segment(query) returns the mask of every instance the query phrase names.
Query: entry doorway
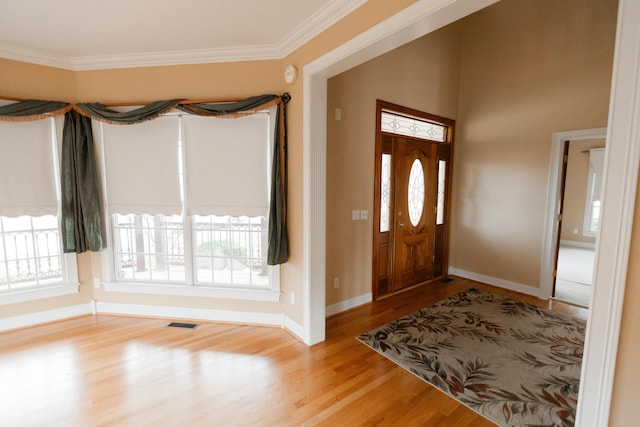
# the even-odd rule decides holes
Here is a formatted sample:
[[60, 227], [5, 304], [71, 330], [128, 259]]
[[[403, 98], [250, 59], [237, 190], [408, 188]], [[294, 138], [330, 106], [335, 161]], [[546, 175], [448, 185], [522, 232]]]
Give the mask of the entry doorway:
[[378, 100], [377, 105], [376, 145], [374, 189], [373, 272], [372, 294], [375, 300], [446, 276], [448, 268], [449, 218], [451, 167], [453, 145], [454, 121], [443, 117]]

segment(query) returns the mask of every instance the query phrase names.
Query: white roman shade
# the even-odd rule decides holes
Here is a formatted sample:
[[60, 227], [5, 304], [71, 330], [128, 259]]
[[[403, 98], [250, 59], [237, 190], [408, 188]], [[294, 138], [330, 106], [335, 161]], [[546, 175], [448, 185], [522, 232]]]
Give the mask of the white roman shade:
[[106, 195], [109, 214], [150, 214], [179, 215], [182, 211], [178, 165], [179, 116], [163, 116], [140, 124], [122, 125], [101, 124], [103, 141], [106, 182]]
[[58, 209], [58, 204], [56, 192], [56, 177], [54, 171], [54, 157], [52, 139], [54, 135], [52, 118], [33, 121], [11, 122], [0, 121], [0, 216], [6, 216], [13, 217], [25, 215], [35, 216], [50, 215], [57, 215]]
[[186, 195], [187, 215], [267, 216], [268, 210], [268, 172], [271, 159], [268, 141], [272, 139], [270, 134], [269, 117], [268, 113], [259, 113], [241, 118], [217, 118], [183, 115], [184, 142], [186, 153]]

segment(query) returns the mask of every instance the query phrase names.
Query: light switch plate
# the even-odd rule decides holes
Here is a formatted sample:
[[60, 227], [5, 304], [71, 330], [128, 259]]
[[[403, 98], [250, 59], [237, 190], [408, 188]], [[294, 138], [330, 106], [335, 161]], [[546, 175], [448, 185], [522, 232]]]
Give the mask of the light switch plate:
[[360, 210], [352, 210], [352, 220], [359, 220], [360, 218]]
[[363, 220], [367, 220], [368, 218], [368, 210], [360, 210], [360, 219]]

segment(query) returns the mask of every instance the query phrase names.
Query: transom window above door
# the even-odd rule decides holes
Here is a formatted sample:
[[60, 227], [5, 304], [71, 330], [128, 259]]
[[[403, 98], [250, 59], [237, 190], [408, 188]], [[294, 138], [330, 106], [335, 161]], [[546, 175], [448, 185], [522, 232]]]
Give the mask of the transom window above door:
[[440, 142], [446, 142], [447, 133], [447, 127], [440, 124], [430, 122], [420, 118], [403, 115], [393, 111], [383, 110], [380, 117], [381, 123], [380, 131], [421, 139]]

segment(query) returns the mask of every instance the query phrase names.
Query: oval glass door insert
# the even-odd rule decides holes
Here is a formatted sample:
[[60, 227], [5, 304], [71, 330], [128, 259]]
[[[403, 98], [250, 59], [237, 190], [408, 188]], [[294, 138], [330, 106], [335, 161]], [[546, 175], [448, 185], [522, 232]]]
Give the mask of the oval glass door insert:
[[422, 165], [418, 158], [413, 163], [410, 171], [408, 185], [408, 211], [411, 224], [416, 227], [419, 223], [423, 213], [425, 196], [425, 190], [424, 173]]

